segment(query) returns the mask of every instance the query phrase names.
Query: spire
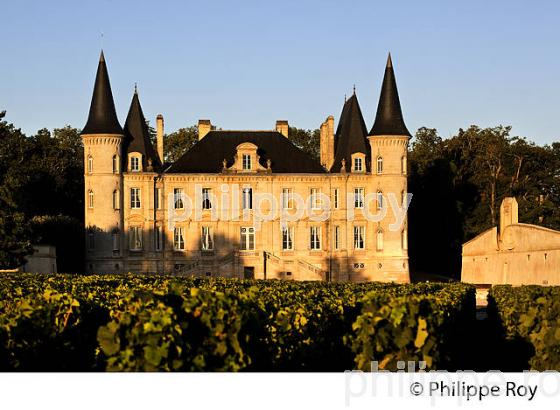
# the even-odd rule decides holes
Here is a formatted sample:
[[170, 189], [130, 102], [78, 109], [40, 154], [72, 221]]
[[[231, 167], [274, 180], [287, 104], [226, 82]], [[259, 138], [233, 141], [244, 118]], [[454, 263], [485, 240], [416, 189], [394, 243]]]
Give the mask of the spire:
[[333, 172], [340, 172], [342, 159], [347, 164], [351, 164], [351, 155], [358, 152], [365, 153], [367, 165], [370, 154], [370, 145], [367, 139], [367, 130], [358, 101], [356, 94], [354, 92], [344, 105], [339, 121], [335, 135], [335, 150], [334, 161], [330, 171]]
[[82, 131], [82, 134], [114, 134], [123, 135], [123, 130], [119, 123], [116, 112], [107, 69], [103, 51], [101, 51], [91, 103], [90, 110], [87, 122]]
[[159, 158], [156, 153], [150, 138], [149, 130], [141, 106], [136, 88], [135, 90], [126, 120], [124, 128], [124, 133], [126, 138], [125, 145], [125, 152], [128, 154], [134, 152], [142, 153], [143, 159], [143, 169], [147, 170], [151, 162], [152, 166], [157, 168], [160, 164]]
[[388, 56], [382, 87], [376, 117], [372, 128], [369, 134], [373, 136], [378, 135], [396, 135], [411, 136], [404, 122], [400, 104], [392, 61], [390, 53]]

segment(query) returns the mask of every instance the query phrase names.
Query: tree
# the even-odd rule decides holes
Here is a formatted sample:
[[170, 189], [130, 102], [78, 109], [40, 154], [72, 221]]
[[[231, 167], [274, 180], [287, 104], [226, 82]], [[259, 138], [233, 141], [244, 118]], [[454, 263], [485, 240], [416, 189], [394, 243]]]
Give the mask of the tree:
[[191, 127], [181, 128], [174, 132], [166, 135], [164, 147], [165, 151], [165, 162], [175, 162], [198, 141], [198, 126], [189, 126]]
[[289, 127], [289, 140], [295, 145], [313, 157], [316, 161], [320, 161], [320, 131], [317, 129], [313, 130], [305, 129], [301, 129], [294, 127]]

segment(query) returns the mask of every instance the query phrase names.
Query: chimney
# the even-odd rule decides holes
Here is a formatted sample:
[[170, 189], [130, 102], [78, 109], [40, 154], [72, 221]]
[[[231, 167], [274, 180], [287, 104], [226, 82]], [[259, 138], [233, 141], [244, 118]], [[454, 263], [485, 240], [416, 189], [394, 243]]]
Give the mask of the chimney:
[[501, 238], [506, 227], [510, 225], [518, 223], [518, 203], [514, 197], [506, 197], [502, 202], [500, 209], [500, 227], [499, 225], [500, 238]]
[[287, 138], [288, 138], [289, 127], [288, 122], [287, 120], [277, 120], [276, 123], [276, 131], [280, 133]]
[[158, 114], [156, 120], [156, 134], [157, 152], [160, 160], [163, 165], [164, 161], [164, 119], [162, 114]]
[[334, 118], [331, 114], [320, 126], [320, 161], [322, 166], [329, 170], [332, 166], [334, 159]]
[[209, 133], [212, 129], [212, 125], [210, 120], [204, 120], [200, 119], [198, 122], [198, 139], [200, 140]]

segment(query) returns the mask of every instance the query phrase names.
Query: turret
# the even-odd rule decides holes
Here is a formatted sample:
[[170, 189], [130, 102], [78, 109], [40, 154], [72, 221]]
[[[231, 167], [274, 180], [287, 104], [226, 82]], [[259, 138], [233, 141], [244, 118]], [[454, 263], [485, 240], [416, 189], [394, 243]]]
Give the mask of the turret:
[[[123, 267], [119, 258], [122, 245], [122, 237], [121, 233], [122, 223], [121, 209], [122, 199], [122, 171], [121, 167], [122, 149], [124, 134], [117, 117], [106, 64], [103, 52], [101, 51], [88, 119], [81, 133], [84, 146], [85, 194], [86, 260], [86, 272], [117, 272]], [[107, 260], [106, 255], [113, 255], [114, 260]]]
[[[404, 122], [400, 104], [391, 55], [389, 54], [385, 70], [375, 121], [368, 135], [371, 151], [371, 173], [376, 176], [375, 190], [383, 196], [384, 206], [388, 206], [388, 194], [395, 195], [397, 201], [401, 207], [407, 192], [407, 151], [410, 134]], [[390, 211], [386, 217], [379, 225], [378, 229], [383, 232], [385, 247], [384, 251], [387, 256], [400, 257], [407, 261], [407, 221], [406, 217], [402, 227], [397, 230], [391, 230], [388, 226], [395, 221]], [[408, 265], [405, 273], [408, 277]]]

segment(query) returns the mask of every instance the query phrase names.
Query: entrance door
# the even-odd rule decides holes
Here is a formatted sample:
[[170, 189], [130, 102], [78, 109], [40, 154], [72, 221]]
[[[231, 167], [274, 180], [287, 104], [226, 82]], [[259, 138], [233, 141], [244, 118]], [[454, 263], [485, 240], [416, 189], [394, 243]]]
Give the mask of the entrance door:
[[243, 278], [246, 279], [254, 279], [254, 267], [250, 267], [246, 266], [244, 267], [244, 271]]

